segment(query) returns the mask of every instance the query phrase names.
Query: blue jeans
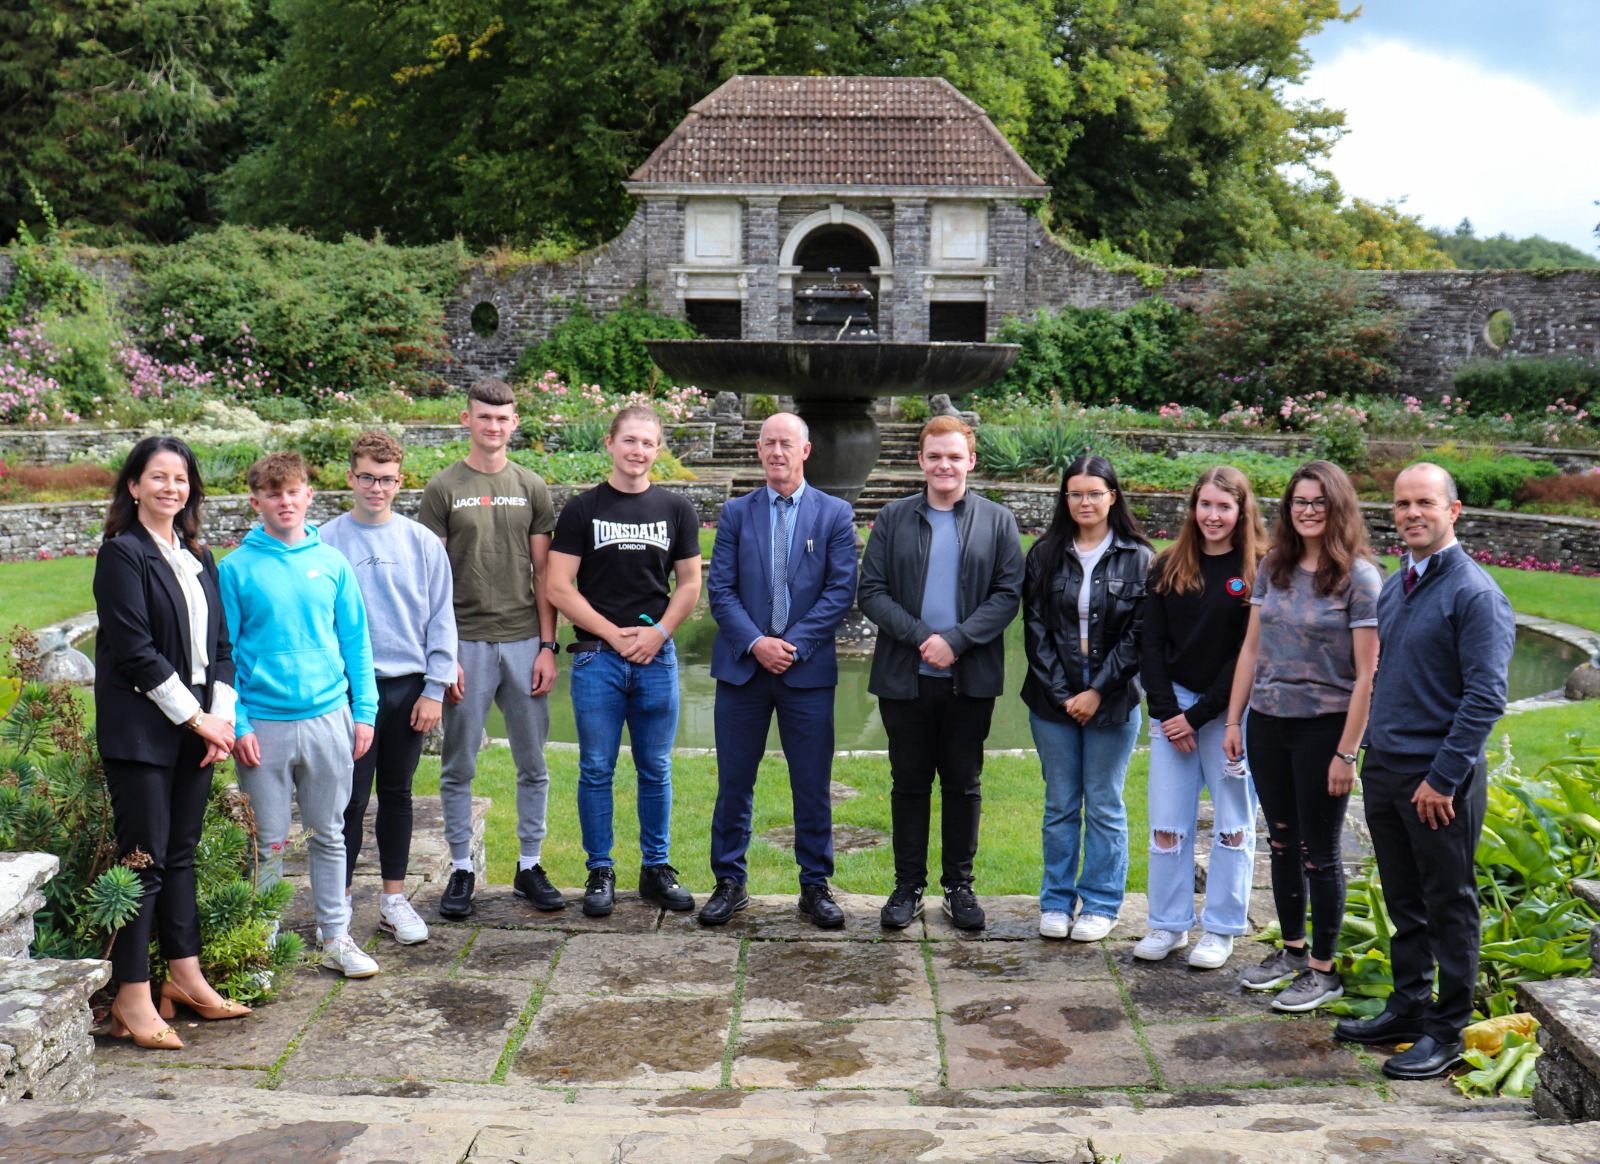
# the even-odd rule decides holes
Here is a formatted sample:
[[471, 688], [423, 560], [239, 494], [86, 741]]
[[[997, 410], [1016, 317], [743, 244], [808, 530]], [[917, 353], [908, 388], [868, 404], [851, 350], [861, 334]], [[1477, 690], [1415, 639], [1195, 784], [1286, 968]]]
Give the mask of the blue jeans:
[[674, 644], [668, 641], [648, 665], [631, 664], [613, 651], [580, 652], [573, 658], [570, 686], [579, 742], [578, 808], [587, 869], [613, 866], [613, 777], [620, 749], [622, 728], [627, 724], [637, 782], [637, 804], [643, 865], [669, 863], [671, 803], [671, 756], [679, 714], [679, 676]]
[[[1225, 773], [1222, 745], [1226, 728], [1224, 716], [1211, 719], [1196, 732], [1197, 749], [1181, 753], [1165, 739], [1157, 725], [1152, 725], [1148, 785], [1148, 811], [1151, 833], [1148, 879], [1148, 928], [1187, 932], [1197, 923], [1194, 907], [1194, 858], [1201, 787], [1209, 789], [1215, 817], [1202, 920], [1206, 932], [1239, 936], [1248, 932], [1248, 911], [1255, 847], [1256, 796], [1248, 772], [1234, 777]], [[1176, 683], [1172, 687], [1181, 711], [1189, 709], [1199, 696]], [[1177, 843], [1163, 847], [1156, 833], [1175, 834]]]
[[1128, 763], [1142, 723], [1142, 712], [1136, 705], [1124, 724], [1085, 728], [1074, 721], [1057, 722], [1030, 713], [1030, 724], [1045, 783], [1045, 802], [1043, 822], [1043, 872], [1039, 909], [1071, 913], [1080, 905], [1082, 913], [1116, 918], [1123, 900], [1129, 863], [1126, 809], [1122, 791]]

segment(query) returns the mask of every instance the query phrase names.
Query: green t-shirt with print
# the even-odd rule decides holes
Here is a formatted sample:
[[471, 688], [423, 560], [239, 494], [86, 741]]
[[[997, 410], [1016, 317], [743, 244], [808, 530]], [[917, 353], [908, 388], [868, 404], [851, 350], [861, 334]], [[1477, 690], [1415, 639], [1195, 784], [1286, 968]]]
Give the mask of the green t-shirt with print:
[[514, 642], [539, 637], [530, 538], [551, 533], [556, 523], [547, 485], [537, 473], [511, 462], [497, 474], [482, 474], [461, 460], [435, 475], [425, 488], [417, 520], [444, 540], [453, 575], [455, 616], [460, 640], [484, 642]]

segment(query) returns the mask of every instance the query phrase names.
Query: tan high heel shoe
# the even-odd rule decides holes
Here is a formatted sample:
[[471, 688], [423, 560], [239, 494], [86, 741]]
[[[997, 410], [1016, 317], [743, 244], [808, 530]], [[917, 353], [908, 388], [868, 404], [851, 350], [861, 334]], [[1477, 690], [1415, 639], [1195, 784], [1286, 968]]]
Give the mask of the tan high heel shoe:
[[170, 1026], [165, 1026], [151, 1035], [132, 1030], [123, 1018], [114, 1000], [110, 1008], [110, 1035], [121, 1040], [131, 1038], [135, 1045], [145, 1049], [174, 1050], [182, 1049], [184, 1045], [175, 1032]]
[[162, 984], [160, 995], [159, 1014], [169, 1020], [175, 1017], [174, 1003], [181, 1003], [203, 1019], [211, 1021], [241, 1018], [252, 1013], [251, 1008], [224, 997], [220, 1006], [206, 1005], [195, 1002], [184, 990], [169, 979]]

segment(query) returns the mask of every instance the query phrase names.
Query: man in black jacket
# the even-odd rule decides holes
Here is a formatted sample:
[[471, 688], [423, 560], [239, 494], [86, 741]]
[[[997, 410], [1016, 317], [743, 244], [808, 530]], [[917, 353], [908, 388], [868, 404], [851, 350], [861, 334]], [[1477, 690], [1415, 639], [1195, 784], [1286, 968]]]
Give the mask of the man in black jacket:
[[980, 929], [986, 918], [971, 889], [980, 815], [983, 748], [1004, 676], [1003, 632], [1019, 610], [1024, 568], [1017, 525], [1009, 509], [968, 492], [965, 479], [976, 462], [973, 430], [956, 417], [933, 418], [920, 433], [918, 461], [925, 475], [925, 490], [887, 505], [875, 522], [863, 559], [858, 601], [865, 615], [879, 628], [868, 689], [877, 696], [889, 746], [896, 887], [880, 917], [885, 928], [905, 928], [920, 914], [926, 878], [931, 791], [936, 771], [941, 783], [944, 910], [959, 929]]
[[1470, 1022], [1478, 973], [1481, 925], [1474, 855], [1485, 812], [1487, 787], [1486, 739], [1504, 709], [1515, 627], [1511, 605], [1493, 581], [1455, 542], [1454, 526], [1461, 507], [1454, 482], [1440, 466], [1419, 462], [1396, 478], [1394, 509], [1397, 528], [1408, 549], [1400, 570], [1388, 578], [1377, 603], [1382, 656], [1375, 682], [1362, 777], [1366, 815], [1395, 933], [1390, 944], [1394, 987], [1383, 1012], [1369, 1020], [1343, 1020], [1335, 1026], [1338, 1037], [1365, 1044], [1414, 1043], [1382, 1066], [1390, 1078], [1421, 1079], [1445, 1073], [1461, 1058], [1463, 1029]]

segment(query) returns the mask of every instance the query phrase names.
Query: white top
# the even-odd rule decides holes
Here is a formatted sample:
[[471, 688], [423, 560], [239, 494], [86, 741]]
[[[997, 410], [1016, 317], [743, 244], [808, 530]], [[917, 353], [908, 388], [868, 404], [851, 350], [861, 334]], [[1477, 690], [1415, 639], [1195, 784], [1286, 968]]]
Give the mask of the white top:
[[1110, 530], [1098, 545], [1087, 551], [1081, 550], [1075, 540], [1071, 549], [1082, 565], [1083, 573], [1083, 581], [1078, 591], [1077, 602], [1079, 621], [1079, 640], [1087, 640], [1089, 636], [1089, 621], [1092, 590], [1091, 579], [1098, 562], [1104, 557], [1113, 542]]
[[[202, 708], [191, 689], [204, 683], [206, 670], [210, 662], [206, 647], [209, 607], [200, 579], [203, 569], [199, 560], [185, 549], [166, 541], [151, 531], [152, 538], [175, 576], [184, 599], [189, 623], [190, 656], [188, 660], [189, 674], [187, 682], [178, 670], [146, 694], [174, 724], [185, 724]], [[235, 691], [228, 685], [217, 681], [213, 689], [213, 714], [231, 723], [234, 718]]]

